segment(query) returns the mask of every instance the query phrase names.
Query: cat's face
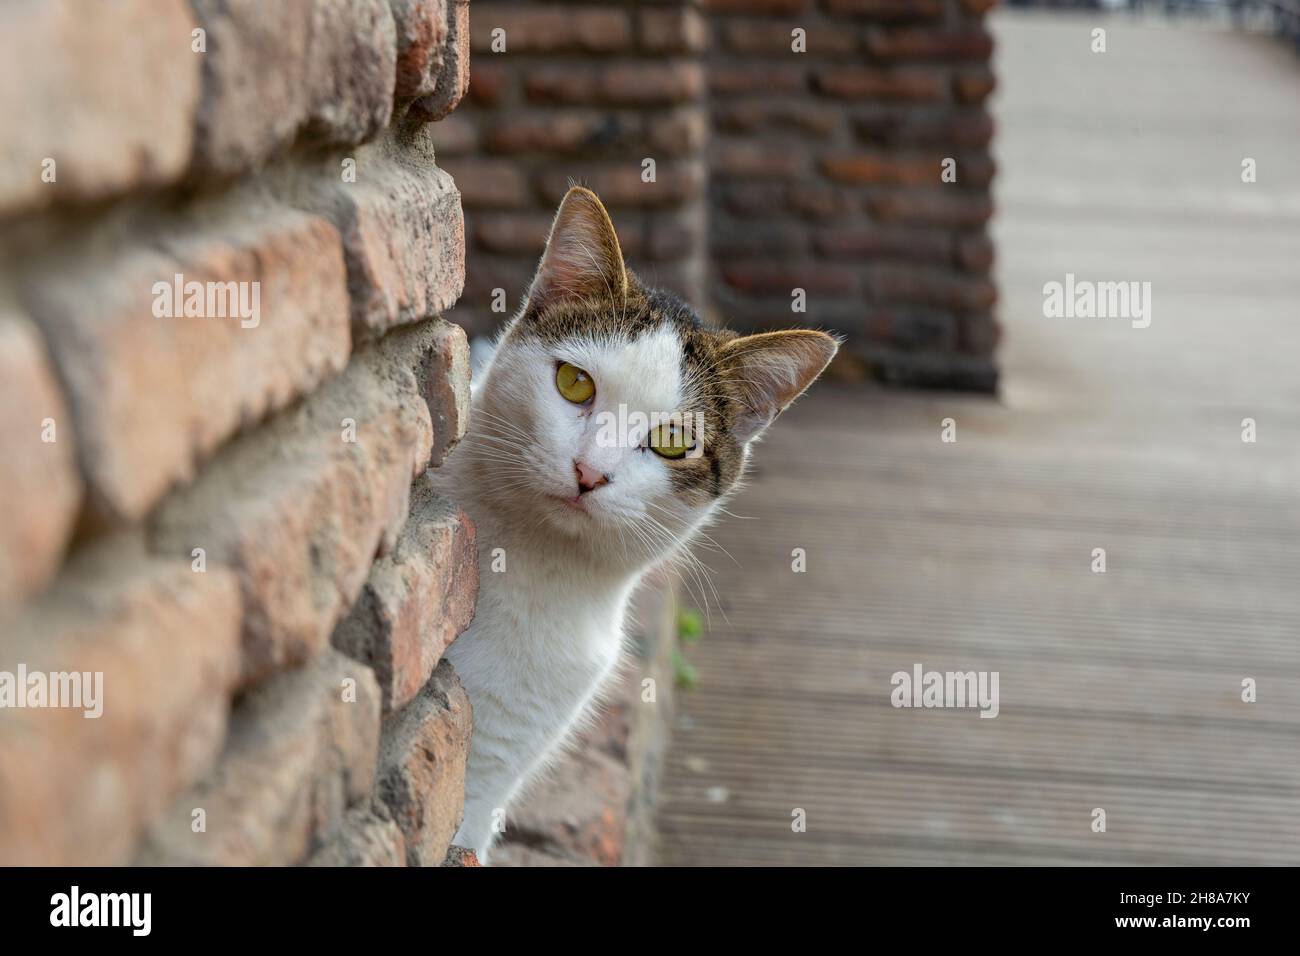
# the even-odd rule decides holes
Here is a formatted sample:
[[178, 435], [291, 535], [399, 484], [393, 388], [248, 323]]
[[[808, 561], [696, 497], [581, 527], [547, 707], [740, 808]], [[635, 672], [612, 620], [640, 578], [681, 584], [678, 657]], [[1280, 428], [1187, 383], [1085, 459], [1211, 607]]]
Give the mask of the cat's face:
[[691, 309], [669, 294], [645, 288], [625, 267], [608, 215], [592, 192], [574, 188], [562, 204], [525, 307], [503, 335], [475, 400], [471, 446], [495, 485], [498, 502], [570, 537], [598, 536], [643, 554], [664, 552], [704, 520], [740, 479], [750, 442], [817, 376], [836, 351], [836, 340], [818, 331], [779, 332], [745, 337], [704, 327]]

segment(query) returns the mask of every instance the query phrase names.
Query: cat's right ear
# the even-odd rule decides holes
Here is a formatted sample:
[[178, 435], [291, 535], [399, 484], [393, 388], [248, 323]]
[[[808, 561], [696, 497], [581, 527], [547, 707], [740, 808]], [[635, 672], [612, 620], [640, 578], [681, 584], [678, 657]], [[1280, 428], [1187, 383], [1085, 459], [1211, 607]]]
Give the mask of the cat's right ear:
[[627, 292], [626, 269], [616, 234], [607, 212], [597, 196], [583, 187], [571, 187], [557, 212], [539, 267], [528, 294], [529, 309], [540, 308], [563, 300], [601, 298], [622, 302]]

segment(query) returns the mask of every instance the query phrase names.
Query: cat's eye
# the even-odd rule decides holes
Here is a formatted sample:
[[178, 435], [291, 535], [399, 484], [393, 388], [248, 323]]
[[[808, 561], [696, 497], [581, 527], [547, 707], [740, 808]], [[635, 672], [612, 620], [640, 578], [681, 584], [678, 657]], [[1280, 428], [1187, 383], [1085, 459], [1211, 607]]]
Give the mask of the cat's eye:
[[569, 363], [561, 363], [558, 368], [556, 376], [557, 387], [562, 397], [575, 404], [585, 404], [595, 395], [595, 384], [589, 375], [583, 370]]
[[667, 423], [654, 428], [649, 435], [649, 446], [660, 456], [669, 459], [681, 459], [693, 448], [693, 440], [687, 430], [679, 423]]

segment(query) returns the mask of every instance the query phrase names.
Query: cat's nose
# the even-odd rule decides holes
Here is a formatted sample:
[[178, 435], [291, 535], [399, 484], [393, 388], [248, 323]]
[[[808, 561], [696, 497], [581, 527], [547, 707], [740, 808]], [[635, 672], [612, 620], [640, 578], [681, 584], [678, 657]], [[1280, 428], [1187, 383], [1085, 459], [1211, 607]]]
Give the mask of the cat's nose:
[[580, 460], [574, 459], [574, 465], [579, 487], [579, 495], [586, 493], [610, 482], [612, 476], [600, 472]]

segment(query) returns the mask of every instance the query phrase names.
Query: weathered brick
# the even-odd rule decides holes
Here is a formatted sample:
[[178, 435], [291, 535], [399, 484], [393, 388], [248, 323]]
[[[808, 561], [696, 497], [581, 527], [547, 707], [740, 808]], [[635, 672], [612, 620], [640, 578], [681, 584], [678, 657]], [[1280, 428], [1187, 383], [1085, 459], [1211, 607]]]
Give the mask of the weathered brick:
[[745, 222], [741, 223], [721, 222], [715, 218], [711, 232], [710, 252], [715, 258], [722, 260], [759, 258], [765, 255], [786, 255], [795, 256], [807, 251], [807, 241], [802, 224], [783, 222], [766, 224]]
[[395, 327], [449, 311], [463, 290], [465, 270], [464, 225], [459, 192], [450, 174], [434, 165], [433, 144], [427, 127], [389, 136], [356, 152], [355, 182], [343, 181], [337, 164], [328, 164], [300, 180], [294, 201], [331, 219], [342, 236], [353, 337], [358, 341], [369, 340]]
[[489, 107], [497, 105], [512, 82], [515, 74], [505, 67], [485, 63], [475, 66], [468, 88], [468, 94], [475, 103]]
[[235, 173], [257, 165], [302, 137], [319, 144], [352, 144], [370, 139], [386, 125], [391, 117], [396, 69], [396, 29], [388, 0], [343, 0], [327, 3], [294, 0], [266, 3], [256, 0], [190, 0], [200, 25], [206, 30], [207, 53], [202, 54], [203, 88], [193, 161], [202, 172]]
[[995, 350], [1001, 338], [1001, 327], [994, 317], [986, 312], [963, 313], [959, 318], [959, 347], [965, 353], [983, 356], [991, 355]]
[[307, 860], [305, 865], [323, 867], [406, 867], [405, 837], [382, 805], [362, 805], [346, 812], [341, 823], [331, 835], [326, 843]]
[[[283, 407], [343, 366], [350, 351], [346, 282], [338, 232], [326, 220], [260, 201], [251, 211], [232, 195], [161, 233], [150, 246], [101, 239], [99, 249], [44, 260], [23, 275], [21, 293], [26, 309], [43, 327], [71, 407], [92, 517], [103, 524], [138, 520], [169, 487], [192, 477], [196, 465], [243, 424]], [[162, 296], [174, 287], [177, 274], [187, 283], [242, 283], [250, 318], [219, 316], [240, 311], [213, 300], [214, 316], [156, 317], [154, 310], [168, 305]], [[252, 311], [254, 289], [259, 298], [257, 315]], [[183, 297], [172, 314], [185, 309]]]
[[[168, 810], [150, 827], [136, 862], [142, 865], [196, 865], [249, 866], [286, 865], [305, 861], [343, 820], [347, 810], [368, 800], [376, 768], [380, 722], [379, 692], [372, 673], [365, 666], [329, 650], [304, 667], [279, 674], [246, 694], [231, 715], [229, 738], [217, 764], [208, 776], [174, 800]], [[195, 811], [202, 809], [205, 829], [195, 833]]]
[[435, 92], [443, 63], [444, 46], [447, 42], [449, 30], [448, 5], [446, 0], [389, 0], [395, 27], [396, 49], [396, 71], [395, 96], [401, 98], [426, 96]]
[[128, 861], [139, 833], [177, 794], [209, 769], [225, 734], [229, 695], [238, 667], [239, 593], [233, 576], [217, 567], [196, 574], [188, 560], [163, 561], [147, 557], [138, 538], [108, 538], [76, 556], [55, 586], [0, 637], [0, 669], [13, 674], [20, 663], [31, 673], [102, 672], [101, 716], [86, 720], [83, 709], [0, 709], [0, 865], [119, 865]]
[[694, 205], [671, 213], [667, 212], [649, 217], [645, 230], [647, 235], [645, 248], [638, 254], [644, 258], [659, 262], [680, 259], [704, 259], [707, 239], [707, 212], [702, 206]]
[[761, 130], [772, 130], [778, 132], [790, 132], [823, 138], [833, 135], [842, 125], [843, 109], [837, 105], [823, 105], [810, 101], [801, 101], [794, 103], [774, 103], [742, 99], [714, 103], [710, 110], [715, 127], [720, 131], [751, 134]]
[[421, 692], [384, 726], [374, 796], [386, 806], [405, 836], [408, 866], [438, 866], [443, 862], [452, 838], [462, 819], [464, 796], [464, 777], [472, 725], [470, 701], [449, 662], [442, 660]]
[[456, 114], [447, 117], [430, 128], [429, 136], [434, 147], [436, 156], [439, 160], [444, 156], [459, 156], [474, 152], [480, 142], [478, 128], [474, 121], [463, 115]]
[[409, 115], [418, 121], [427, 122], [441, 120], [461, 102], [470, 87], [470, 31], [469, 0], [446, 0], [448, 5], [447, 32], [441, 55], [441, 64], [433, 92], [411, 103]]
[[951, 352], [956, 346], [956, 321], [952, 314], [934, 310], [894, 306], [873, 308], [866, 317], [864, 325], [868, 339], [905, 351], [941, 354]]
[[999, 0], [960, 0], [960, 5], [963, 11], [973, 16], [979, 16], [984, 14], [994, 8], [998, 4]]
[[702, 15], [691, 6], [682, 5], [659, 9], [649, 8], [638, 11], [641, 48], [648, 52], [663, 53], [697, 53], [706, 50], [709, 39], [709, 27]]
[[441, 866], [448, 867], [481, 867], [474, 850], [453, 845], [448, 848], [448, 853]]
[[884, 70], [867, 67], [827, 67], [817, 71], [814, 79], [817, 89], [828, 96], [845, 99], [875, 99], [920, 101], [941, 99], [945, 96], [946, 78], [944, 72], [922, 69]]
[[497, 3], [475, 0], [471, 7], [472, 49], [478, 53], [490, 55], [496, 29], [505, 30], [506, 54], [573, 52], [606, 53], [628, 48], [632, 41], [631, 21], [628, 12], [617, 8], [583, 7], [546, 7]]
[[482, 213], [475, 217], [474, 232], [475, 241], [480, 248], [497, 253], [538, 257], [544, 249], [554, 217], [543, 212], [531, 213]]
[[0, 309], [0, 447], [6, 450], [0, 469], [0, 500], [11, 503], [0, 511], [0, 622], [22, 601], [45, 586], [58, 568], [80, 504], [82, 488], [76, 465], [76, 438], [71, 417], [36, 326], [17, 313]]
[[465, 513], [435, 493], [427, 477], [413, 486], [410, 516], [394, 550], [375, 564], [357, 602], [332, 635], [333, 646], [371, 667], [378, 679], [385, 716], [405, 706], [427, 682], [446, 648], [472, 620], [478, 583], [474, 527]]
[[[21, 0], [0, 4], [0, 216], [21, 209], [103, 199], [130, 189], [158, 187], [182, 176], [193, 146], [193, 123], [199, 100], [200, 56], [190, 51], [193, 16], [183, 0], [121, 0], [112, 4], [56, 0]], [[54, 183], [41, 180], [46, 159], [54, 160]]]
[[354, 356], [347, 369], [304, 402], [229, 446], [216, 456], [194, 484], [170, 496], [152, 522], [152, 547], [161, 553], [187, 555], [202, 547], [210, 564], [231, 567], [238, 575], [244, 602], [242, 684], [253, 684], [275, 670], [301, 663], [326, 646], [331, 631], [359, 594], [376, 554], [390, 551], [407, 516], [411, 480], [426, 468], [435, 441], [431, 413], [423, 397], [434, 389], [419, 379], [430, 370], [430, 350], [465, 347], [462, 334], [442, 334], [447, 324], [433, 320], [398, 330]]
[[723, 207], [737, 217], [749, 219], [767, 218], [782, 207], [786, 197], [786, 185], [779, 182], [746, 182], [744, 183], [722, 183], [719, 188]]

